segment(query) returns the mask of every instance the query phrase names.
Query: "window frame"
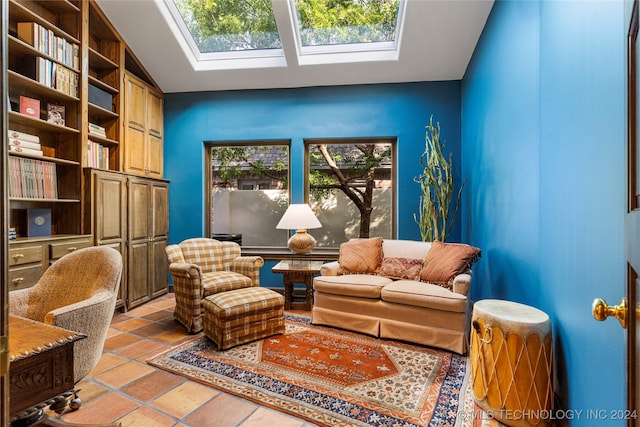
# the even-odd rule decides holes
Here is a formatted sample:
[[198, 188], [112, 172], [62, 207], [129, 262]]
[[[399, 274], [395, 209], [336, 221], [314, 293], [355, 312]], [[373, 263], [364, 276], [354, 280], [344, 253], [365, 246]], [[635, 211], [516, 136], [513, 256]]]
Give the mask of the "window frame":
[[[292, 166], [291, 161], [291, 139], [277, 139], [273, 140], [265, 139], [263, 140], [238, 140], [204, 141], [205, 157], [204, 173], [205, 191], [205, 229], [204, 227], [205, 236], [210, 237], [212, 232], [211, 221], [211, 214], [212, 208], [211, 204], [212, 196], [212, 149], [224, 146], [256, 146], [286, 146], [288, 149], [288, 160], [287, 179], [289, 183], [287, 190], [287, 195], [289, 203], [291, 203], [291, 170]], [[248, 249], [263, 250], [276, 248], [280, 246], [250, 246], [242, 244], [243, 250]], [[282, 248], [286, 248], [286, 241]], [[242, 190], [245, 191], [257, 191], [255, 190]]]
[[[309, 204], [310, 188], [309, 178], [311, 170], [309, 148], [311, 145], [326, 144], [341, 145], [350, 144], [365, 143], [369, 144], [376, 143], [387, 143], [391, 144], [391, 168], [390, 172], [391, 182], [391, 226], [390, 224], [391, 234], [390, 239], [397, 239], [397, 208], [398, 204], [397, 200], [398, 196], [397, 157], [397, 152], [398, 136], [381, 136], [379, 137], [346, 137], [324, 138], [304, 138], [304, 199], [305, 203]], [[339, 246], [323, 246], [315, 249], [333, 250], [338, 249]], [[371, 235], [369, 237], [377, 237]]]

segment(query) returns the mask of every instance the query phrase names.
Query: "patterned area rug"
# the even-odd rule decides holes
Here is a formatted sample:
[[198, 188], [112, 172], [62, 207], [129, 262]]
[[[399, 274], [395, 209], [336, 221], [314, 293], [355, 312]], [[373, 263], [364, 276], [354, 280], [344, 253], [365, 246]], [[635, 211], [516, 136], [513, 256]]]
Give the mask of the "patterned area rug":
[[335, 329], [311, 325], [308, 316], [286, 313], [286, 333], [219, 352], [215, 344], [202, 335], [149, 360], [149, 364], [323, 426], [472, 426], [474, 407], [472, 389], [469, 385], [468, 358], [444, 351], [387, 340], [383, 340]]

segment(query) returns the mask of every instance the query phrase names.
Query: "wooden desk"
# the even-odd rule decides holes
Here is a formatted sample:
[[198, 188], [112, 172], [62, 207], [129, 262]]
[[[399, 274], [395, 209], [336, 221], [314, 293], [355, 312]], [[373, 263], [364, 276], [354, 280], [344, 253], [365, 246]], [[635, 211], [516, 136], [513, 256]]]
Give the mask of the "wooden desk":
[[305, 284], [306, 287], [305, 298], [303, 309], [308, 311], [311, 310], [313, 299], [313, 276], [319, 274], [323, 261], [305, 260], [282, 260], [272, 268], [272, 272], [285, 275], [283, 278], [285, 290], [285, 311], [294, 308], [299, 307], [298, 303], [293, 303], [293, 287], [295, 283]]
[[16, 316], [9, 315], [9, 353], [10, 413], [12, 417], [18, 413], [73, 389], [74, 383], [73, 342], [87, 337], [86, 335]]

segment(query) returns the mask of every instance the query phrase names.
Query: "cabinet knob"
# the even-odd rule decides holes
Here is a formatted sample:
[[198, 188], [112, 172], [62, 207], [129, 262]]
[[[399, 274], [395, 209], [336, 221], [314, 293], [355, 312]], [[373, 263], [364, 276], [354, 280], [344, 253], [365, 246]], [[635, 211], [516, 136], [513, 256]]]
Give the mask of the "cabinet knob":
[[76, 250], [77, 248], [74, 246], [67, 248], [67, 252], [72, 252]]
[[19, 278], [15, 278], [12, 280], [12, 284], [16, 286], [20, 284], [24, 281], [24, 278], [22, 277], [17, 277]]
[[24, 258], [24, 254], [20, 253], [17, 253], [12, 256], [15, 261], [17, 261], [23, 258]]
[[102, 245], [102, 240], [98, 240], [97, 243], [98, 246]]

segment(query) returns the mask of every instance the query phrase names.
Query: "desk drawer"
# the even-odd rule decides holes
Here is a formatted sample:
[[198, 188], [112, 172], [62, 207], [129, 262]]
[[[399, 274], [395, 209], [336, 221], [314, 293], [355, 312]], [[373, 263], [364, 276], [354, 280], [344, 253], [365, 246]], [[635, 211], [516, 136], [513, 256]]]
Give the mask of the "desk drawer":
[[42, 268], [41, 264], [31, 266], [11, 268], [8, 275], [9, 281], [9, 291], [27, 288], [32, 286], [37, 283], [37, 282], [42, 275]]
[[50, 252], [50, 260], [53, 261], [62, 257], [63, 256], [76, 250], [92, 246], [90, 239], [83, 239], [81, 240], [76, 240], [67, 242], [53, 243], [49, 244]]
[[13, 266], [37, 262], [42, 262], [42, 245], [35, 245], [33, 246], [26, 246], [9, 250], [9, 266]]

